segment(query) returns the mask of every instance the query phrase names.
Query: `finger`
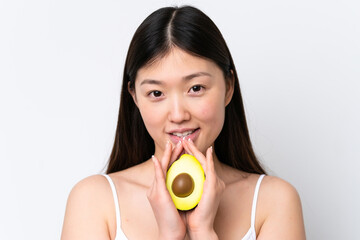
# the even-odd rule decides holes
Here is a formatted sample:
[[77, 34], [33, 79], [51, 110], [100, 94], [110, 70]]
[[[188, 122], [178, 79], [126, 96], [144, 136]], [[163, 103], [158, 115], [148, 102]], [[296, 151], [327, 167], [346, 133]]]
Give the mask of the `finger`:
[[170, 165], [176, 160], [180, 157], [181, 156], [179, 156], [183, 149], [184, 149], [183, 146], [182, 141], [179, 141], [176, 145], [172, 153], [171, 160], [170, 158], [170, 162], [169, 166]]
[[161, 161], [161, 167], [164, 175], [166, 175], [166, 172], [169, 165], [170, 160], [172, 153], [172, 145], [168, 140], [165, 147], [165, 149], [164, 154]]
[[[156, 182], [157, 177], [155, 174], [154, 178], [153, 177], [153, 182], [147, 192], [147, 197], [150, 198], [154, 193], [154, 189], [156, 189], [157, 181]], [[156, 166], [155, 166], [156, 164], [154, 159], [153, 158], [155, 156], [152, 156], [153, 165], [154, 167], [154, 171], [155, 173], [156, 175], [157, 170], [156, 171]]]
[[158, 159], [153, 155], [152, 158], [153, 164], [154, 162], [155, 176], [155, 185], [158, 180], [161, 181], [165, 181], [163, 172], [161, 166], [161, 165]]
[[207, 166], [206, 170], [204, 170], [206, 175], [209, 180], [211, 179], [215, 179], [216, 177], [215, 169], [214, 164], [213, 157], [212, 152], [213, 154], [213, 149], [211, 145], [207, 150], [206, 153], [206, 166]]
[[184, 148], [189, 152], [199, 161], [203, 168], [206, 168], [206, 160], [204, 155], [198, 150], [194, 144], [191, 139], [187, 139], [189, 140], [184, 141]]
[[183, 140], [183, 146], [186, 152], [187, 153], [194, 156], [194, 154], [191, 150], [187, 143], [189, 140]]
[[149, 189], [147, 191], [147, 198], [149, 199], [153, 197], [155, 190], [157, 186], [156, 182], [156, 178], [154, 178], [153, 182]]
[[207, 149], [206, 154], [206, 159], [208, 170], [213, 171], [214, 171], [214, 167], [213, 154], [213, 147], [211, 146]]

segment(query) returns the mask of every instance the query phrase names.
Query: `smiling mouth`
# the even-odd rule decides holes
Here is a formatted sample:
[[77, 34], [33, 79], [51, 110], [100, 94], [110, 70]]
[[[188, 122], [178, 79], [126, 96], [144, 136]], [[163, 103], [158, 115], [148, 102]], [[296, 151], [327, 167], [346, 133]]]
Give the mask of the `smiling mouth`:
[[178, 133], [176, 132], [170, 134], [178, 137], [185, 137], [191, 134], [197, 130], [198, 130], [198, 128], [193, 130], [192, 130], [181, 133]]

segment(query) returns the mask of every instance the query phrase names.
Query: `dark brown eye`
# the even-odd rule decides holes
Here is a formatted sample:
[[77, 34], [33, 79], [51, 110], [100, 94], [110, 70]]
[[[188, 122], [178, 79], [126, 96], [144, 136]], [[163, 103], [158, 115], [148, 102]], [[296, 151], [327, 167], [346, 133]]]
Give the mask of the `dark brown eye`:
[[195, 86], [194, 86], [190, 89], [194, 92], [198, 92], [201, 91], [202, 87], [203, 86], [197, 85]]
[[162, 93], [161, 91], [154, 91], [149, 94], [153, 94], [154, 97], [161, 97]]

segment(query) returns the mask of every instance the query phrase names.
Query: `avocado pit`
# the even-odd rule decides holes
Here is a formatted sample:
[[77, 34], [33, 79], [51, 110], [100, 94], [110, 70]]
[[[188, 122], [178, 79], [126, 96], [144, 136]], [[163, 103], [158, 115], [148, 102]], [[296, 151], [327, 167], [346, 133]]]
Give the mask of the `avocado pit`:
[[178, 197], [179, 197], [183, 198], [188, 196], [193, 192], [194, 188], [194, 181], [192, 177], [188, 174], [186, 173], [182, 173], [177, 176], [174, 179], [171, 187], [174, 194]]

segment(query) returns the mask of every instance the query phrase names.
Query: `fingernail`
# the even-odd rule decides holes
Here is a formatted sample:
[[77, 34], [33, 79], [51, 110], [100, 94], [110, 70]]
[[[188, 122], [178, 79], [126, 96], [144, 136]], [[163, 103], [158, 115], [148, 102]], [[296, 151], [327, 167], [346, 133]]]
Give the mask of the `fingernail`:
[[177, 144], [176, 146], [179, 147], [181, 144], [181, 139]]
[[188, 142], [192, 142], [193, 141], [189, 138], [188, 137]]
[[185, 140], [185, 136], [181, 139], [184, 140]]
[[212, 154], [213, 150], [213, 147], [211, 145], [210, 147], [210, 151]]

